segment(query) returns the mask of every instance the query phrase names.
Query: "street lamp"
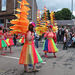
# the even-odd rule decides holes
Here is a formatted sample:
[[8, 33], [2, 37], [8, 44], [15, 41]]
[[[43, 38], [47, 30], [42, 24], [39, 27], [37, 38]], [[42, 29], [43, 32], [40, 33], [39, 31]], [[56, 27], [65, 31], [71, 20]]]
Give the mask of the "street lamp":
[[72, 28], [72, 22], [73, 24], [72, 20], [73, 16], [72, 17], [73, 13], [73, 0], [72, 0], [71, 5], [71, 13], [72, 11], [71, 18], [71, 30]]
[[33, 1], [32, 5], [33, 4], [32, 8], [33, 6], [32, 11], [32, 21], [34, 21], [34, 0]]
[[15, 13], [15, 0], [14, 1], [14, 15]]

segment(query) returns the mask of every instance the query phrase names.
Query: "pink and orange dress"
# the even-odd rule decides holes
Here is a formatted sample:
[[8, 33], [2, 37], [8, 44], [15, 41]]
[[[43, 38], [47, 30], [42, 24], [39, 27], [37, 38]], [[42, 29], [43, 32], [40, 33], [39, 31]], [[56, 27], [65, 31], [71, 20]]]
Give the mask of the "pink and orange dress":
[[43, 62], [39, 54], [35, 48], [34, 41], [33, 42], [34, 36], [32, 38], [29, 42], [27, 39], [27, 33], [25, 36], [25, 42], [22, 49], [20, 57], [19, 64], [29, 65], [33, 65], [37, 63], [42, 63]]
[[6, 41], [10, 47], [11, 46], [14, 45], [13, 38], [11, 34], [7, 33], [6, 35], [7, 37]]
[[57, 38], [56, 37], [53, 32], [48, 32], [50, 33], [45, 33], [44, 37], [48, 37], [47, 38], [44, 42], [43, 47], [43, 51], [46, 52], [51, 53], [55, 53], [59, 51], [56, 46], [54, 41], [53, 38]]
[[4, 39], [4, 36], [1, 29], [0, 31], [0, 48], [7, 47], [7, 44]]

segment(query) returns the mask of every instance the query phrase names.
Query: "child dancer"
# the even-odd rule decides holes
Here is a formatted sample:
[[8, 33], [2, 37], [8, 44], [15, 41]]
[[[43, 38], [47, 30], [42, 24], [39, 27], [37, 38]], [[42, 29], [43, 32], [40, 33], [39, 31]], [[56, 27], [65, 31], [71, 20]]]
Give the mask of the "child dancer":
[[4, 39], [3, 30], [2, 32], [2, 27], [0, 27], [0, 45], [1, 55], [5, 55], [3, 52], [3, 48], [6, 47], [7, 47], [7, 45]]
[[[13, 40], [13, 36], [10, 34], [8, 28], [6, 34], [7, 38], [6, 41], [8, 44], [10, 48], [10, 53], [13, 53], [11, 47], [13, 44], [14, 46]], [[6, 52], [6, 51], [5, 50], [5, 52]]]

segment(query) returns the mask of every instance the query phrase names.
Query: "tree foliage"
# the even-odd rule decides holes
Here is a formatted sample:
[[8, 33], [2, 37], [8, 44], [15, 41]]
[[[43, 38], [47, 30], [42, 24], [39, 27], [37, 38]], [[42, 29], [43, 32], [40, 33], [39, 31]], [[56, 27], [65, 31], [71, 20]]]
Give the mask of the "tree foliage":
[[[48, 9], [46, 12], [46, 19], [49, 20], [50, 20], [50, 11]], [[43, 13], [42, 19], [45, 20], [45, 13]]]
[[73, 17], [74, 19], [74, 15], [73, 15], [72, 14], [72, 13], [68, 8], [63, 8], [62, 10], [55, 12], [55, 16], [56, 20], [71, 20], [71, 15], [72, 15]]
[[[73, 16], [72, 13], [68, 8], [63, 8], [62, 10], [55, 12], [55, 19], [58, 20], [71, 20], [71, 15], [72, 15], [73, 20], [75, 18], [74, 14]], [[46, 12], [46, 16], [47, 20], [50, 20], [50, 11], [48, 9]], [[42, 19], [45, 19], [45, 13], [43, 13], [43, 15]]]

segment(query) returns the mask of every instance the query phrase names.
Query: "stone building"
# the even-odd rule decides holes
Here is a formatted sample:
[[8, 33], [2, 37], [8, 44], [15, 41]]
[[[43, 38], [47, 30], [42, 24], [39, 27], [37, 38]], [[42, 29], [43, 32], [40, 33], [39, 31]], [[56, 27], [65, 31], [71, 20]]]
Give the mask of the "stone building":
[[[4, 25], [4, 27], [9, 27], [11, 25], [10, 21], [11, 19], [15, 19], [16, 17], [13, 15], [18, 12], [15, 11], [15, 9], [20, 7], [20, 4], [16, 1], [23, 1], [21, 0], [0, 0], [0, 25]], [[26, 0], [29, 4], [30, 11], [29, 12], [29, 17], [28, 15], [29, 20], [35, 22], [36, 24], [36, 20], [37, 14], [36, 16], [37, 9], [37, 5], [36, 0]]]

